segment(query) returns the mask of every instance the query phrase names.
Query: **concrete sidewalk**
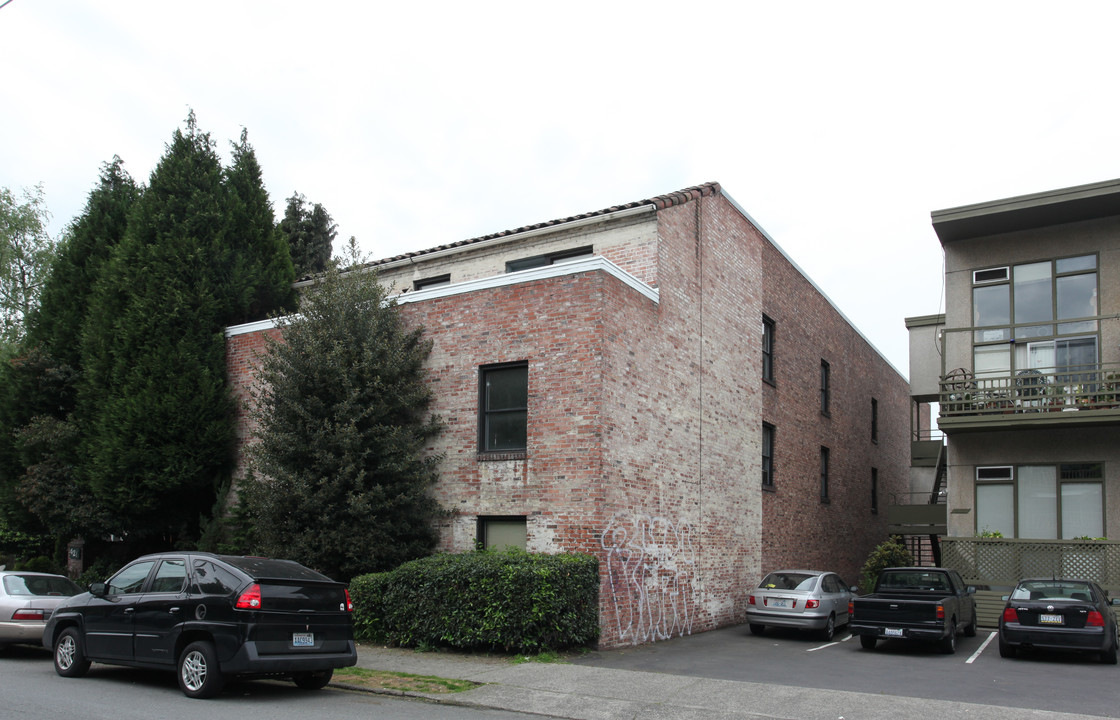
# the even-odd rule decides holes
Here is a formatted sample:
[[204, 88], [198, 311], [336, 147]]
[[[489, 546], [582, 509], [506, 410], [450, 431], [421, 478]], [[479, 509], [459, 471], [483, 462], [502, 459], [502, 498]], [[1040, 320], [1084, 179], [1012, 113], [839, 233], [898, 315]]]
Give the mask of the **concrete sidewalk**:
[[456, 694], [405, 693], [411, 696], [445, 704], [505, 710], [573, 720], [730, 720], [734, 718], [777, 718], [793, 720], [896, 720], [903, 718], [970, 719], [1068, 720], [1097, 718], [1093, 716], [904, 697], [701, 678], [562, 663], [533, 663], [513, 664], [504, 658], [367, 646], [359, 646], [359, 667], [482, 682], [479, 687]]

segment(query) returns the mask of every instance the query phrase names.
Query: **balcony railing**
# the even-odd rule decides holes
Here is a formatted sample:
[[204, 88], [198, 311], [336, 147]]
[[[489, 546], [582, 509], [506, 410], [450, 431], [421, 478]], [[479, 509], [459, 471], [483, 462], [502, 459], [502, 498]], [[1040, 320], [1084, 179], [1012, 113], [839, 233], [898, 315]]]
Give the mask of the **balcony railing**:
[[[1032, 416], [1037, 421], [1039, 414], [1080, 412], [1088, 411], [1098, 415], [1120, 414], [1120, 363], [1070, 367], [1053, 371], [1025, 370], [1004, 374], [984, 373], [977, 375], [966, 369], [957, 369], [949, 372], [940, 380], [940, 421], [1006, 415]], [[1062, 418], [1048, 418], [1056, 421]]]

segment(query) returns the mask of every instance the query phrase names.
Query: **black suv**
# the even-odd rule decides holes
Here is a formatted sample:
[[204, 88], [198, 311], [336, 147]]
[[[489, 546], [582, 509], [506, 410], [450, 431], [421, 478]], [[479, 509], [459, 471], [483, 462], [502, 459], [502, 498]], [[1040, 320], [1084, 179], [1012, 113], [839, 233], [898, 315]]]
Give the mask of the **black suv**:
[[320, 689], [330, 681], [334, 668], [352, 666], [358, 660], [353, 636], [350, 597], [345, 585], [292, 561], [249, 557], [223, 556], [197, 552], [171, 552], [143, 556], [128, 564], [105, 583], [92, 583], [89, 592], [74, 596], [58, 607], [47, 622], [42, 644], [53, 651], [56, 673], [66, 677], [82, 677], [93, 661], [111, 664], [176, 670], [181, 689], [188, 697], [205, 698], [218, 694], [228, 676], [288, 676], [302, 689]]

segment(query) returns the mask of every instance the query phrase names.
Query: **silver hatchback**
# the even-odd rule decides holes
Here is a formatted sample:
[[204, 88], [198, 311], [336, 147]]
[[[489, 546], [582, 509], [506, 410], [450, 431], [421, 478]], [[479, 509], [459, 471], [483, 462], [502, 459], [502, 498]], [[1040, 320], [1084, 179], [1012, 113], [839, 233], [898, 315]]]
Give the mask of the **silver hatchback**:
[[847, 586], [835, 572], [815, 570], [780, 570], [769, 573], [754, 589], [748, 598], [747, 619], [751, 633], [761, 635], [767, 626], [784, 627], [815, 631], [825, 640], [832, 640], [837, 627], [848, 624], [848, 604], [856, 588]]

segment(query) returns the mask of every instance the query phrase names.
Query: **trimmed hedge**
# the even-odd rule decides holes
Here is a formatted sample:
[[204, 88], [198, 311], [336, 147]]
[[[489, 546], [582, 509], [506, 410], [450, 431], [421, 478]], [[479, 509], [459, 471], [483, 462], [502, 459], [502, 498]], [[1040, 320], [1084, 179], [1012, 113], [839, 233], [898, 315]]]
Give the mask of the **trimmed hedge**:
[[391, 571], [360, 576], [351, 581], [355, 634], [360, 639], [406, 646], [448, 646], [461, 649], [500, 649], [508, 652], [533, 653], [594, 643], [599, 637], [598, 597], [599, 579], [597, 557], [583, 554], [542, 555], [515, 551], [482, 551], [460, 554], [441, 554], [406, 563]]

